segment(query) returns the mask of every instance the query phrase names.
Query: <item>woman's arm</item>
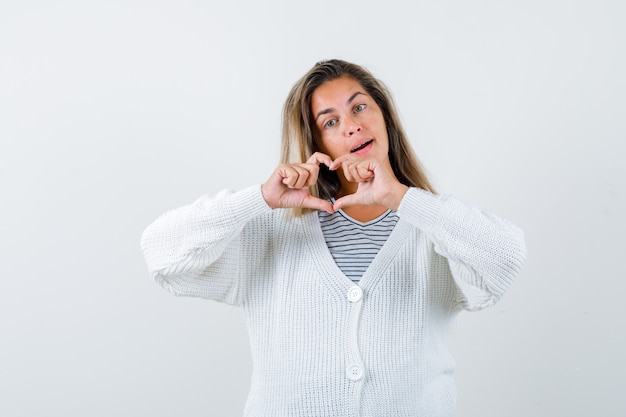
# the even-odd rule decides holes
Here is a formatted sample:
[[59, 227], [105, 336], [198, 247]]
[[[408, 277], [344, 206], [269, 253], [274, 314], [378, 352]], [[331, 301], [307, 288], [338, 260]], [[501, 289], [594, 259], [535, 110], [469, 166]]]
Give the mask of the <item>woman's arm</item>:
[[[191, 204], [168, 212], [156, 219], [144, 232], [141, 239], [141, 246], [150, 272], [156, 281], [171, 292], [177, 295], [195, 296], [220, 300], [231, 304], [236, 302], [239, 265], [243, 249], [239, 243], [240, 233], [251, 220], [271, 210], [263, 198], [260, 187], [256, 186], [238, 192], [224, 191], [213, 198], [203, 197]], [[270, 225], [268, 218], [267, 227], [258, 224], [251, 232], [257, 233], [268, 232]], [[259, 235], [259, 244], [263, 241]]]
[[416, 188], [410, 188], [404, 196], [398, 210], [399, 216], [425, 232], [434, 245], [435, 251], [447, 259], [454, 279], [459, 291], [458, 302], [465, 309], [476, 310], [492, 305], [500, 299], [521, 269], [526, 257], [526, 249], [522, 231], [513, 224], [490, 213], [464, 203], [450, 196], [436, 196], [426, 191]]

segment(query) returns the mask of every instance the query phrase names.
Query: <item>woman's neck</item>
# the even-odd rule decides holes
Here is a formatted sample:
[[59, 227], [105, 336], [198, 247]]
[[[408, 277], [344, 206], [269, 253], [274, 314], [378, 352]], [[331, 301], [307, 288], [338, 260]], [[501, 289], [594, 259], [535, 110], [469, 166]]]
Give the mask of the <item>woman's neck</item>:
[[379, 217], [386, 212], [388, 208], [380, 206], [353, 206], [342, 209], [347, 215], [356, 220], [363, 223], [366, 223], [375, 219]]

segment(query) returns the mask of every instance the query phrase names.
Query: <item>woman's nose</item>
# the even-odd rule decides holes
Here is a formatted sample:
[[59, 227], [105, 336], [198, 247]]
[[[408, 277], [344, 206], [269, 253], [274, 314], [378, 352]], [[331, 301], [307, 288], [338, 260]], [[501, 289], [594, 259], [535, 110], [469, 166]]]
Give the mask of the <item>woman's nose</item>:
[[346, 120], [346, 130], [348, 134], [348, 136], [352, 136], [355, 132], [359, 132], [361, 129], [360, 125], [357, 121], [352, 118]]

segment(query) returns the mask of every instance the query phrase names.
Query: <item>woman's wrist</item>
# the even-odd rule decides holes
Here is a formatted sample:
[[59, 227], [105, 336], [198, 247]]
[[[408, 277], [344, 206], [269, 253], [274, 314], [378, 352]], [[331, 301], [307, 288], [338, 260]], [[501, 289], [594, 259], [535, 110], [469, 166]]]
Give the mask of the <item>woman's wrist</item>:
[[393, 186], [385, 200], [384, 206], [395, 211], [396, 212], [406, 193], [409, 189], [409, 187], [405, 185], [398, 182], [397, 184]]

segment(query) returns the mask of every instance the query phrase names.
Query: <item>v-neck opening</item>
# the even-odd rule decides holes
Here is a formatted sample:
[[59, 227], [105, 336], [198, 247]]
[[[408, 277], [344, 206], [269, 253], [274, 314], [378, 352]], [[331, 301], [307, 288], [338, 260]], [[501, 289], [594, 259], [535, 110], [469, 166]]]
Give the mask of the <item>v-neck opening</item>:
[[326, 243], [317, 212], [312, 212], [302, 218], [302, 226], [308, 229], [310, 238], [306, 240], [311, 250], [316, 266], [321, 273], [324, 281], [332, 288], [338, 291], [339, 296], [343, 296], [348, 288], [355, 285], [372, 290], [377, 286], [384, 273], [391, 265], [406, 240], [406, 236], [412, 228], [410, 224], [399, 219], [394, 228], [381, 248], [365, 271], [358, 283], [349, 278], [340, 268], [335, 261]]

